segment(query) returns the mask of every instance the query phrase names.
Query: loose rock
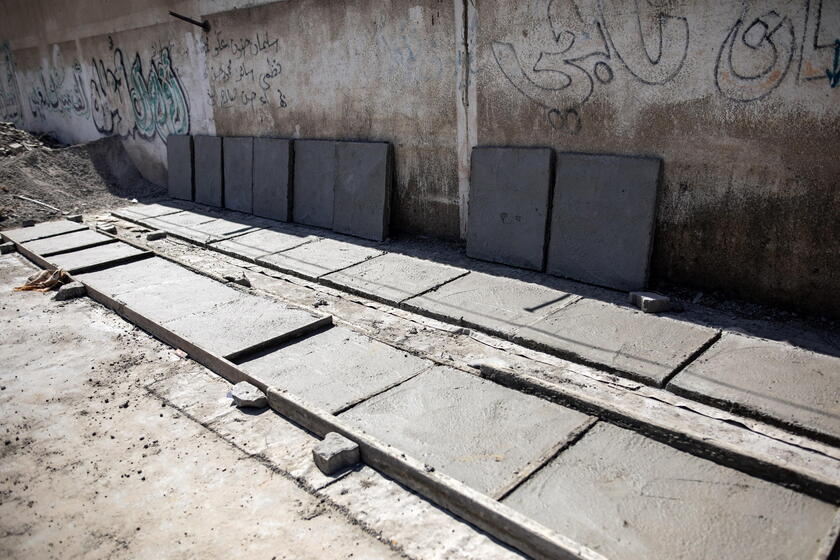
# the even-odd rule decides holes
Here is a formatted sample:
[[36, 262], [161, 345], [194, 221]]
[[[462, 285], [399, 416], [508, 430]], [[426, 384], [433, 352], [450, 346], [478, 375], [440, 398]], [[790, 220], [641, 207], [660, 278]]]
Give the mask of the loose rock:
[[345, 468], [351, 467], [359, 463], [360, 459], [359, 445], [354, 442], [335, 432], [331, 432], [326, 434], [323, 440], [314, 446], [313, 451], [313, 457], [317, 467], [326, 475], [331, 475]]
[[55, 301], [63, 301], [85, 296], [86, 294], [86, 287], [80, 282], [74, 281], [60, 286], [53, 298]]
[[250, 281], [243, 272], [238, 274], [228, 274], [223, 277], [226, 281], [240, 285], [246, 287], [251, 287]]
[[230, 392], [236, 406], [240, 408], [246, 407], [255, 408], [262, 408], [268, 405], [265, 395], [257, 387], [247, 382], [243, 381], [236, 384]]
[[149, 232], [146, 236], [146, 240], [148, 241], [152, 241], [156, 240], [163, 239], [167, 236], [165, 231], [161, 231], [157, 230], [159, 231], [153, 231]]
[[671, 306], [670, 298], [662, 295], [650, 292], [630, 292], [629, 297], [630, 303], [636, 306], [646, 313], [658, 313], [670, 310]]
[[74, 222], [81, 223], [83, 220], [83, 216], [80, 214], [76, 214], [78, 215], [74, 215], [66, 216], [66, 219]]

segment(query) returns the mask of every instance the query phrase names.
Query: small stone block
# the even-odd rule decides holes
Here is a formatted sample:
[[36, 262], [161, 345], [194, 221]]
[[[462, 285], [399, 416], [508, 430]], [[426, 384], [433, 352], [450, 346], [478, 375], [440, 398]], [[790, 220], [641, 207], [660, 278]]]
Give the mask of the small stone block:
[[166, 236], [166, 232], [164, 231], [157, 230], [149, 232], [146, 236], [146, 239], [149, 241], [164, 239]]
[[36, 222], [34, 221], [36, 220], [29, 219], [22, 221], [22, 227], [26, 228], [27, 227], [34, 227]]
[[11, 253], [15, 251], [15, 247], [14, 243], [8, 242], [0, 244], [0, 254], [6, 254]]
[[83, 221], [83, 216], [80, 214], [77, 215], [73, 215], [67, 216], [66, 217], [67, 220], [75, 222], [80, 223]]
[[669, 297], [650, 292], [631, 292], [629, 295], [629, 302], [646, 313], [658, 313], [665, 312], [671, 309], [671, 303]]
[[115, 225], [111, 224], [105, 224], [101, 225], [98, 225], [97, 228], [100, 231], [111, 234], [115, 234], [117, 233], [117, 229]]
[[234, 385], [231, 391], [231, 395], [236, 406], [240, 408], [246, 407], [253, 408], [263, 408], [269, 405], [264, 394], [255, 386], [245, 380]]
[[355, 443], [339, 434], [334, 432], [326, 433], [325, 438], [313, 447], [313, 457], [317, 467], [326, 475], [332, 475], [345, 468], [352, 467], [360, 462], [360, 457], [359, 446]]
[[86, 294], [86, 289], [85, 285], [78, 281], [74, 281], [60, 286], [53, 298], [55, 301], [63, 301], [85, 296]]

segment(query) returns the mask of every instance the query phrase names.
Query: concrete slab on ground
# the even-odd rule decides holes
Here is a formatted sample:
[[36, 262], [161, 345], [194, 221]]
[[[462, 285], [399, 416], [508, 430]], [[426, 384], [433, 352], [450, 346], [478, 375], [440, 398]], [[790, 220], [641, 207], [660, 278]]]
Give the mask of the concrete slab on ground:
[[223, 142], [224, 180], [224, 204], [227, 209], [248, 213], [253, 212], [253, 137], [224, 137]]
[[230, 215], [228, 218], [219, 218], [192, 226], [194, 230], [212, 237], [227, 237], [242, 234], [256, 229], [245, 220], [241, 221]]
[[291, 215], [290, 194], [292, 161], [291, 156], [291, 140], [276, 138], [254, 138], [253, 165], [253, 214], [260, 216], [285, 222], [290, 221]]
[[391, 144], [383, 142], [339, 142], [336, 146], [337, 170], [334, 193], [333, 220], [333, 229], [338, 232], [376, 241], [381, 241], [387, 238], [390, 219], [390, 206], [392, 174], [391, 161]]
[[741, 413], [768, 418], [798, 431], [829, 438], [836, 444], [840, 442], [840, 358], [799, 348], [786, 343], [755, 338], [726, 332], [719, 341], [672, 379], [667, 388], [696, 400], [718, 403], [728, 409], [736, 408]]
[[193, 201], [193, 144], [191, 135], [168, 135], [167, 140], [167, 155], [168, 189], [169, 196], [178, 199]]
[[220, 208], [223, 204], [223, 172], [222, 149], [222, 138], [213, 136], [198, 135], [193, 137], [194, 147], [194, 200], [199, 203]]
[[66, 220], [39, 223], [34, 226], [30, 227], [5, 230], [0, 233], [4, 239], [17, 243], [23, 243], [35, 240], [82, 230], [89, 229], [87, 225]]
[[643, 558], [652, 560], [682, 558], [763, 560], [769, 558], [814, 558], [822, 540], [826, 539], [837, 508], [826, 503], [677, 450], [633, 432], [600, 421], [582, 438], [513, 492], [503, 502], [548, 527], [587, 546], [609, 558]]
[[301, 231], [297, 232], [291, 228], [273, 229], [261, 229], [244, 234], [231, 239], [214, 243], [213, 246], [224, 253], [252, 260], [274, 253], [285, 251], [316, 240], [316, 236], [307, 234]]
[[393, 253], [388, 253], [323, 277], [326, 282], [357, 294], [388, 303], [396, 304], [404, 300], [418, 295], [441, 285], [467, 273], [467, 270]]
[[102, 234], [88, 229], [75, 232], [64, 234], [23, 243], [26, 249], [43, 257], [45, 257], [65, 252], [88, 248], [115, 242], [114, 238]]
[[392, 389], [360, 404], [340, 415], [341, 419], [420, 461], [490, 496], [497, 496], [506, 491], [519, 479], [553, 455], [571, 437], [591, 422], [589, 416], [553, 403], [512, 390], [452, 368], [436, 367]]
[[343, 327], [334, 327], [322, 332], [318, 332], [280, 348], [249, 359], [239, 365], [240, 369], [271, 386], [283, 389], [330, 412], [335, 413], [403, 381], [430, 367], [433, 363], [389, 346]]
[[337, 171], [336, 141], [308, 140], [294, 140], [294, 174], [292, 203], [293, 207], [292, 217], [295, 222], [318, 227], [333, 228], [334, 191]]
[[551, 168], [553, 152], [547, 148], [518, 148], [476, 147], [472, 151], [470, 185], [470, 200], [467, 233], [466, 253], [471, 257], [541, 271], [544, 265], [544, 256], [551, 187]]
[[79, 273], [95, 268], [118, 265], [122, 263], [140, 259], [150, 253], [122, 242], [116, 242], [108, 244], [66, 253], [57, 254], [45, 259], [56, 267], [61, 268], [72, 274]]
[[649, 262], [652, 245], [659, 173], [661, 160], [653, 158], [562, 153], [557, 156], [556, 175], [547, 261], [547, 271], [552, 274], [625, 291], [642, 290], [647, 284]]
[[299, 247], [265, 256], [257, 259], [258, 264], [313, 280], [330, 273], [338, 271], [384, 254], [384, 251], [355, 243], [350, 243], [332, 239], [322, 239]]
[[438, 289], [405, 301], [404, 307], [447, 321], [455, 321], [466, 326], [482, 329], [505, 336], [513, 336], [520, 327], [529, 325], [578, 299], [576, 295], [535, 283], [477, 272], [470, 272], [469, 274], [442, 286]]
[[167, 226], [191, 227], [217, 219], [220, 214], [215, 211], [207, 211], [209, 212], [199, 211], [185, 210], [174, 213], [149, 218], [144, 223]]
[[118, 209], [112, 211], [112, 214], [119, 216], [123, 214], [130, 218], [138, 219], [158, 217], [170, 214], [174, 214], [184, 210], [190, 210], [196, 208], [195, 204], [186, 201], [174, 200], [168, 200], [162, 203], [144, 204], [136, 204]]
[[515, 339], [526, 345], [539, 347], [558, 355], [620, 372], [647, 383], [660, 385], [680, 366], [712, 340], [718, 334], [715, 329], [677, 320], [664, 316], [647, 314], [631, 308], [586, 298], [582, 299], [547, 317], [517, 331]]

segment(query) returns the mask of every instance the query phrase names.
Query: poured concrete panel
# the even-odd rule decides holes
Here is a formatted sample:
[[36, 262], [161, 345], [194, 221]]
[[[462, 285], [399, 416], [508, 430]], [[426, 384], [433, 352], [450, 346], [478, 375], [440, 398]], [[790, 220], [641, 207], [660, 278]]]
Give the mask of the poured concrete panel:
[[481, 492], [494, 496], [506, 489], [523, 473], [537, 465], [566, 441], [568, 437], [589, 422], [589, 417], [581, 413], [507, 388], [451, 368], [436, 367], [341, 414], [341, 419], [390, 445]]
[[334, 413], [403, 381], [430, 367], [433, 363], [394, 348], [345, 328], [335, 327], [317, 333], [240, 364], [240, 369], [271, 386], [286, 390], [321, 408]]
[[291, 150], [292, 144], [290, 140], [274, 138], [254, 138], [253, 155], [253, 211], [255, 215], [286, 222], [291, 220], [291, 171], [292, 167]]
[[331, 284], [358, 294], [388, 303], [397, 303], [432, 289], [465, 274], [467, 270], [393, 253], [388, 253], [343, 270], [324, 276], [324, 280]]
[[648, 158], [577, 154], [558, 154], [547, 267], [549, 273], [612, 288], [628, 291], [644, 288], [647, 283], [654, 228], [660, 159]]
[[176, 213], [181, 211], [196, 208], [194, 204], [184, 201], [170, 200], [162, 203], [144, 204], [135, 204], [111, 211], [114, 214], [119, 216], [123, 214], [134, 219], [139, 219], [157, 217]]
[[392, 172], [391, 167], [391, 146], [387, 143], [339, 142], [336, 147], [337, 167], [333, 207], [333, 229], [338, 232], [376, 241], [381, 241], [387, 238], [390, 218], [390, 204]]
[[515, 334], [519, 328], [529, 325], [542, 318], [575, 301], [578, 296], [535, 283], [477, 272], [471, 272], [465, 276], [444, 285], [438, 289], [408, 300], [404, 303], [405, 307], [447, 321], [456, 321], [466, 326], [482, 329], [508, 336]]
[[220, 208], [223, 204], [223, 176], [222, 139], [214, 136], [194, 136], [194, 165], [195, 177], [194, 200], [199, 203]]
[[192, 137], [188, 135], [168, 135], [167, 140], [168, 193], [170, 197], [185, 200], [193, 200], [193, 146]]
[[253, 137], [224, 137], [223, 142], [224, 180], [224, 204], [226, 208], [247, 213], [251, 213], [253, 209]]
[[382, 250], [354, 243], [350, 243], [331, 239], [321, 239], [316, 242], [307, 244], [290, 250], [285, 250], [281, 253], [272, 254], [258, 259], [259, 264], [310, 279], [315, 279], [327, 274], [338, 271], [384, 254]]
[[140, 258], [149, 252], [141, 250], [122, 242], [117, 242], [72, 252], [54, 255], [45, 259], [57, 268], [61, 268], [70, 273], [81, 272], [91, 268], [103, 266], [112, 266]]
[[633, 432], [600, 421], [580, 440], [529, 479], [502, 502], [548, 527], [609, 558], [636, 558], [670, 560], [675, 558], [764, 560], [770, 558], [816, 558], [817, 549], [827, 537], [836, 508], [820, 501], [677, 450]]
[[552, 150], [545, 148], [503, 148], [479, 147], [472, 150], [467, 237], [467, 256], [541, 271], [543, 266], [551, 181]]
[[244, 220], [218, 218], [213, 220], [192, 226], [194, 230], [215, 237], [225, 237], [243, 234], [244, 233], [256, 229]]
[[185, 227], [190, 227], [217, 219], [220, 213], [216, 211], [210, 211], [206, 212], [200, 211], [191, 211], [187, 210], [148, 219], [144, 223], [169, 225]]
[[292, 217], [295, 222], [319, 227], [332, 228], [333, 222], [334, 193], [337, 169], [336, 142], [315, 140], [294, 140], [294, 151], [293, 213]]
[[808, 351], [783, 342], [771, 341], [727, 333], [708, 350], [672, 379], [667, 388], [696, 399], [715, 402], [729, 409], [733, 407], [741, 411], [769, 418], [792, 428], [812, 432], [840, 443], [840, 358]]
[[30, 251], [44, 257], [70, 251], [83, 249], [114, 242], [113, 238], [91, 230], [88, 229], [32, 241], [23, 244]]
[[18, 243], [22, 243], [35, 240], [82, 230], [89, 229], [87, 225], [66, 220], [59, 220], [57, 221], [40, 223], [30, 227], [7, 230], [0, 232], [4, 239]]
[[214, 243], [214, 247], [224, 253], [253, 260], [274, 253], [290, 249], [317, 239], [317, 237], [301, 232], [296, 233], [291, 230], [269, 229], [259, 229], [259, 230], [240, 235], [235, 238]]
[[659, 385], [674, 371], [712, 339], [717, 332], [713, 329], [661, 316], [655, 316], [633, 309], [591, 299], [581, 299], [567, 307], [529, 326], [518, 329], [516, 336], [526, 344], [544, 347], [553, 353], [621, 372], [644, 382]]

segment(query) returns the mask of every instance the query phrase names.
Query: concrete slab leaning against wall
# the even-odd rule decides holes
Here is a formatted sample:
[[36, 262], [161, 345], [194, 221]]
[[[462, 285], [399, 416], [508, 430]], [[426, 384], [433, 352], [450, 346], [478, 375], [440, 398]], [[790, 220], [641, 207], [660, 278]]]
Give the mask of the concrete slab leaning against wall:
[[392, 178], [392, 153], [390, 143], [378, 142], [339, 142], [336, 147], [337, 161], [337, 170], [334, 195], [333, 218], [333, 229], [338, 232], [377, 241], [387, 239], [390, 219], [390, 205]]
[[224, 182], [224, 206], [229, 209], [247, 213], [253, 213], [253, 151], [254, 139], [250, 137], [224, 137], [223, 142]]
[[285, 222], [290, 221], [291, 217], [291, 200], [292, 140], [276, 138], [254, 138], [253, 155], [253, 211], [255, 215]]
[[170, 197], [185, 200], [193, 200], [194, 195], [193, 188], [193, 146], [192, 137], [188, 135], [168, 135], [167, 140], [168, 191]]
[[620, 290], [630, 291], [644, 288], [647, 284], [654, 229], [658, 181], [661, 163], [658, 158], [562, 153], [557, 156], [556, 175], [547, 263], [549, 273]]
[[333, 228], [334, 192], [337, 166], [336, 151], [337, 142], [328, 140], [294, 140], [294, 174], [292, 203], [293, 207], [292, 217], [294, 222], [318, 227]]
[[512, 148], [478, 147], [473, 149], [471, 168], [466, 252], [470, 257], [542, 271], [544, 265], [545, 243], [551, 187], [552, 150], [545, 148]]
[[223, 207], [223, 178], [222, 141], [221, 137], [197, 135], [193, 137], [195, 181], [195, 201], [204, 204], [217, 207]]

